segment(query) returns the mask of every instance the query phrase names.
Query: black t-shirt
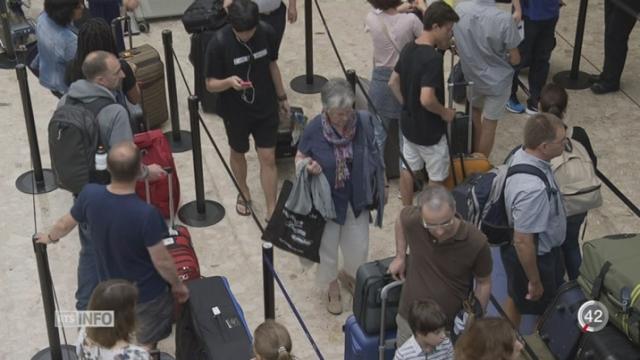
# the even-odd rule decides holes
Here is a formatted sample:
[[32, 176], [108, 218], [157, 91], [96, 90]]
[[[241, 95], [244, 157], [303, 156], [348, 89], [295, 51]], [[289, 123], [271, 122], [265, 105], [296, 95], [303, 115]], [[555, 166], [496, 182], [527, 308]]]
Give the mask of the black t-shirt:
[[400, 75], [401, 91], [404, 101], [401, 117], [401, 127], [403, 135], [410, 141], [418, 145], [429, 146], [437, 144], [446, 130], [446, 125], [439, 115], [430, 112], [421, 105], [420, 94], [423, 87], [434, 88], [438, 101], [443, 105], [445, 100], [443, 62], [443, 55], [430, 45], [419, 45], [414, 42], [410, 42], [402, 50], [394, 70]]
[[[273, 29], [267, 24], [260, 22], [257, 27], [254, 36], [245, 44], [241, 43], [236, 37], [230, 25], [223, 27], [210, 41], [207, 48], [205, 60], [206, 78], [224, 79], [233, 75], [240, 77], [243, 81], [252, 81], [253, 89], [238, 91], [232, 88], [222, 92], [218, 97], [217, 106], [220, 116], [224, 118], [242, 116], [257, 119], [262, 119], [276, 115], [278, 110], [277, 97], [269, 67], [270, 63], [277, 60], [276, 35]], [[252, 92], [254, 92], [253, 103], [251, 103]]]

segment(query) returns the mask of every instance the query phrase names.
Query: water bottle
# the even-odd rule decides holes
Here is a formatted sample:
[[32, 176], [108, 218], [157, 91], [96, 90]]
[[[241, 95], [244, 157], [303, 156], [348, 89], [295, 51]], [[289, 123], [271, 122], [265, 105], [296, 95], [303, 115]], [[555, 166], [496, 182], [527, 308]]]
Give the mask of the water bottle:
[[110, 176], [107, 170], [107, 152], [101, 144], [97, 150], [95, 154], [95, 172], [96, 182], [101, 184], [105, 184], [109, 183]]

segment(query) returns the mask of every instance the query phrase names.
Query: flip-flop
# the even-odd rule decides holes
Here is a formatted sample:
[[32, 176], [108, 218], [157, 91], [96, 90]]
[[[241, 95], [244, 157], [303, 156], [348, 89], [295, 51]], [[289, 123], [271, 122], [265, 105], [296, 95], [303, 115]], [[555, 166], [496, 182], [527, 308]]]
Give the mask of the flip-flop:
[[[250, 216], [251, 214], [251, 200], [247, 200], [246, 203], [240, 193], [239, 195], [238, 193], [235, 209], [238, 214], [242, 216]], [[240, 208], [243, 207], [244, 211]]]

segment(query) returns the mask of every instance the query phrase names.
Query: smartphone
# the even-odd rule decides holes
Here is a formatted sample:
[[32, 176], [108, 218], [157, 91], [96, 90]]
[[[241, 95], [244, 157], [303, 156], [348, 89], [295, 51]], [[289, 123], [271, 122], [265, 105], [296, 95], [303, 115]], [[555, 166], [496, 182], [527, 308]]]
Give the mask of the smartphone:
[[248, 88], [252, 87], [252, 82], [250, 81], [241, 81], [240, 83], [243, 88]]

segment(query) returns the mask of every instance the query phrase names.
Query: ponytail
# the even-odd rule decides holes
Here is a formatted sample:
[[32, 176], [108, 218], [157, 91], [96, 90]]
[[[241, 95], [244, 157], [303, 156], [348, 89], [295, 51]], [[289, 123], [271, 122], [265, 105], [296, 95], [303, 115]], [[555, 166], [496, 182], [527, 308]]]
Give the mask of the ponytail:
[[543, 87], [540, 96], [540, 111], [550, 113], [561, 119], [563, 118], [568, 104], [568, 95], [565, 89], [558, 85], [550, 83]]
[[278, 349], [278, 353], [277, 360], [292, 360], [293, 358], [293, 356], [291, 355], [289, 350], [284, 346], [280, 346]]

